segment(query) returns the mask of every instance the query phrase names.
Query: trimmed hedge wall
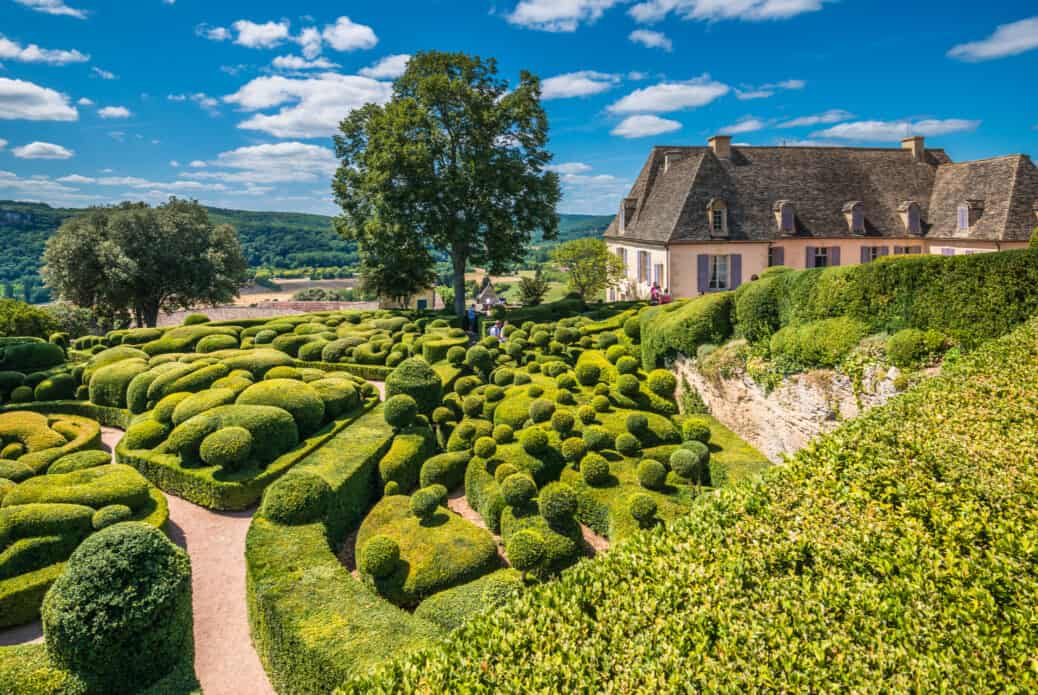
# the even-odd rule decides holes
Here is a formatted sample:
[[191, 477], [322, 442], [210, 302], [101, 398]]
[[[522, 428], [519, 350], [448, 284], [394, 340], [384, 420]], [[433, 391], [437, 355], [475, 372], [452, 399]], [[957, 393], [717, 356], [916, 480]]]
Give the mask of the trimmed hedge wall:
[[700, 497], [691, 514], [668, 528], [639, 533], [593, 563], [582, 563], [555, 582], [531, 590], [502, 610], [478, 618], [457, 630], [443, 647], [411, 655], [343, 686], [339, 692], [495, 692], [521, 687], [528, 692], [764, 691], [821, 692], [1030, 692], [1038, 690], [1038, 674], [1033, 667], [1038, 644], [1033, 607], [1038, 601], [1038, 495], [1038, 322], [1036, 318], [1003, 338], [989, 342], [927, 382], [821, 438], [759, 482]]

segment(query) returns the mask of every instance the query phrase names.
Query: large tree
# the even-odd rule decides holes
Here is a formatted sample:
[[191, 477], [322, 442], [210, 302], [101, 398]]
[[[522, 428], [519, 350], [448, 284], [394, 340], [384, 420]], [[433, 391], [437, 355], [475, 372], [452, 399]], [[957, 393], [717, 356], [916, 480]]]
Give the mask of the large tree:
[[199, 304], [212, 305], [234, 299], [246, 276], [247, 265], [235, 230], [228, 225], [213, 226], [204, 207], [195, 202], [171, 198], [167, 203], [154, 208], [142, 203], [126, 203], [113, 207], [92, 208], [84, 214], [67, 220], [47, 243], [42, 274], [53, 292], [63, 299], [93, 310], [102, 321], [128, 312], [139, 326], [155, 326], [159, 312], [190, 308]]
[[[533, 231], [541, 229], [548, 240], [557, 235], [558, 219], [555, 209], [560, 196], [558, 176], [546, 169], [552, 157], [547, 150], [548, 122], [540, 101], [540, 79], [524, 71], [514, 89], [497, 76], [496, 61], [454, 53], [426, 52], [412, 57], [403, 76], [396, 81], [392, 98], [385, 106], [368, 105], [349, 114], [335, 139], [337, 155], [342, 161], [332, 187], [343, 211], [336, 224], [342, 235], [358, 240], [362, 253], [373, 259], [383, 250], [424, 248], [445, 252], [451, 261], [455, 313], [462, 314], [465, 304], [465, 270], [469, 263], [485, 266], [490, 273], [497, 273], [520, 261]], [[408, 276], [425, 277], [434, 260], [430, 254], [407, 253]]]
[[566, 271], [570, 289], [580, 295], [583, 300], [593, 299], [604, 290], [619, 285], [625, 277], [625, 271], [623, 263], [617, 255], [610, 253], [604, 240], [597, 238], [582, 238], [566, 242], [552, 251], [553, 260]]

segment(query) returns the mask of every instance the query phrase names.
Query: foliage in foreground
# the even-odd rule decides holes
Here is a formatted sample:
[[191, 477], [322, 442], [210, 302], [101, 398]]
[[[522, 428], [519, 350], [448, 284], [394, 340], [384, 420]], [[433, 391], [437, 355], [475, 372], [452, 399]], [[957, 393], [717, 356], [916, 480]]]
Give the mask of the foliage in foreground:
[[526, 593], [504, 609], [476, 619], [452, 634], [445, 647], [418, 653], [343, 686], [341, 692], [646, 691], [868, 691], [1024, 692], [1038, 689], [1034, 606], [1038, 595], [1038, 361], [1038, 320], [1033, 320], [1006, 337], [992, 341], [933, 380], [824, 437], [759, 483], [702, 497], [690, 516], [671, 526], [636, 536], [593, 563], [581, 563], [559, 581]]

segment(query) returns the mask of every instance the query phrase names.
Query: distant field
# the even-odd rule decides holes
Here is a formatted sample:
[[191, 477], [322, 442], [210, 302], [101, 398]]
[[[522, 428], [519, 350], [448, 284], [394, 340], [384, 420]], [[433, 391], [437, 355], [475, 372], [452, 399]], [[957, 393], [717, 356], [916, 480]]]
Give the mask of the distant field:
[[332, 290], [354, 287], [358, 283], [356, 279], [311, 280], [306, 278], [284, 279], [275, 278], [274, 282], [281, 287], [281, 291], [275, 291], [268, 288], [256, 285], [251, 285], [241, 290], [241, 294], [235, 302], [236, 305], [248, 306], [254, 304], [264, 302], [281, 302], [290, 301], [297, 292], [311, 288], [318, 288]]

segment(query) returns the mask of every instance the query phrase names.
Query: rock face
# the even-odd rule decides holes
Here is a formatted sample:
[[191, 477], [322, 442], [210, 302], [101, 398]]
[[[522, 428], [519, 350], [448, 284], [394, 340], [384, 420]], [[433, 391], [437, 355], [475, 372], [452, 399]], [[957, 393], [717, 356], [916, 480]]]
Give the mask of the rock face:
[[681, 385], [683, 376], [689, 385], [697, 390], [713, 416], [776, 463], [807, 445], [817, 435], [835, 429], [841, 421], [854, 418], [874, 406], [883, 404], [899, 392], [893, 383], [900, 373], [897, 368], [867, 367], [858, 393], [849, 377], [831, 370], [818, 370], [789, 377], [770, 393], [742, 372], [729, 378], [708, 377], [699, 371], [695, 360], [682, 356], [671, 365]]

